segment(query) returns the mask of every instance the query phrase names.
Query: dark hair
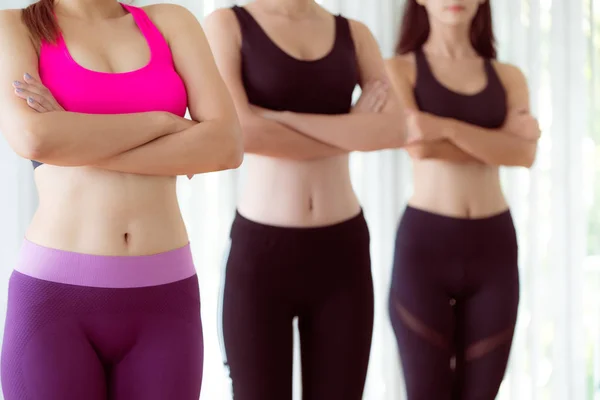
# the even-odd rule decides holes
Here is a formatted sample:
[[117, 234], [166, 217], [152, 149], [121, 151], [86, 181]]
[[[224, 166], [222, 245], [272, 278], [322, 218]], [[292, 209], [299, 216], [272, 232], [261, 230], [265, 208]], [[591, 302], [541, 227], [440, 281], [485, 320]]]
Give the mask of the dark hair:
[[[426, 9], [414, 0], [406, 0], [400, 32], [399, 39], [396, 48], [396, 54], [401, 55], [415, 51], [423, 46], [429, 36], [430, 28], [428, 16]], [[485, 58], [495, 59], [497, 55], [494, 33], [493, 32], [491, 10], [489, 0], [481, 4], [472, 22], [470, 33], [471, 43], [479, 55]]]
[[54, 5], [54, 0], [39, 0], [39, 1], [29, 6], [23, 10], [22, 17], [23, 21], [29, 30], [34, 41], [39, 42], [43, 40], [52, 43], [56, 43], [60, 30], [53, 11]]

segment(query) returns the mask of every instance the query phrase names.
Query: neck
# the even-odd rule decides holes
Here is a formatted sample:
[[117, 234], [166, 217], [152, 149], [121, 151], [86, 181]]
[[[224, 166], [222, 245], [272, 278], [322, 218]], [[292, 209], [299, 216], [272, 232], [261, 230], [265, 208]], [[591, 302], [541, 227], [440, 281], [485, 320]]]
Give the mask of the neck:
[[430, 20], [430, 33], [425, 45], [429, 51], [445, 57], [454, 58], [464, 58], [477, 56], [477, 52], [473, 47], [469, 37], [470, 33], [470, 25], [465, 24], [461, 25], [451, 26]]
[[111, 18], [123, 15], [123, 9], [117, 0], [60, 0], [55, 3], [55, 8], [56, 12], [67, 16], [89, 20]]
[[256, 0], [266, 11], [290, 17], [301, 17], [307, 15], [315, 9], [316, 4], [314, 0]]

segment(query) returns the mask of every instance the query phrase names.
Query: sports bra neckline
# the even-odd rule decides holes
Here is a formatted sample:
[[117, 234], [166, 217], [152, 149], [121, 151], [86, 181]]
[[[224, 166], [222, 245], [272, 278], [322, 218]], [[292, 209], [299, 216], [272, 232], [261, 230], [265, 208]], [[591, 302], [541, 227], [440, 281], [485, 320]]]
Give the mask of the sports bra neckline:
[[333, 55], [338, 46], [340, 38], [339, 31], [339, 15], [332, 15], [334, 19], [334, 37], [333, 44], [330, 48], [324, 55], [314, 59], [310, 59], [306, 60], [297, 58], [279, 46], [270, 36], [246, 7], [235, 5], [234, 8], [237, 8], [243, 12], [252, 22], [260, 32], [261, 34], [272, 47], [276, 49], [278, 53], [293, 61], [298, 63], [313, 64], [325, 61]]
[[120, 72], [108, 72], [92, 70], [83, 66], [74, 59], [64, 39], [62, 32], [59, 32], [57, 45], [63, 48], [65, 55], [69, 62], [73, 64], [78, 69], [86, 72], [92, 74], [108, 76], [124, 76], [141, 73], [148, 69], [153, 65], [155, 57], [152, 42], [148, 35], [147, 31], [144, 27], [144, 25], [140, 19], [141, 17], [140, 12], [143, 13], [143, 10], [118, 2], [132, 17], [137, 27], [143, 35], [149, 50], [150, 56], [148, 62], [143, 66], [132, 71]]
[[[483, 61], [486, 78], [486, 83], [481, 89], [474, 93], [465, 93], [456, 91], [443, 84], [435, 75], [432, 70], [426, 54], [421, 47], [415, 53], [417, 68], [417, 74], [424, 74], [428, 76], [421, 76], [421, 78], [425, 78], [432, 81], [442, 90], [450, 94], [464, 99], [475, 98], [483, 95], [491, 88], [492, 80], [491, 74], [494, 72], [489, 69], [493, 67], [489, 59], [485, 58], [481, 58]], [[419, 76], [417, 76], [417, 83], [419, 80]]]

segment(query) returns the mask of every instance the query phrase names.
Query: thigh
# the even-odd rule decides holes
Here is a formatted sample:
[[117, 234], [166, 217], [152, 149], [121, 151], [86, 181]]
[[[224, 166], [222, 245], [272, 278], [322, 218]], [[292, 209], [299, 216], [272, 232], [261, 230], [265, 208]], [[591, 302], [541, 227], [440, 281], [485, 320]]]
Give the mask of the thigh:
[[221, 329], [225, 364], [228, 369], [232, 383], [233, 397], [237, 400], [284, 400], [292, 398], [293, 326], [293, 311], [289, 301], [286, 297], [285, 277], [280, 274], [286, 265], [279, 265], [280, 258], [276, 253], [270, 254], [269, 249], [252, 241], [239, 242], [233, 239], [225, 272], [222, 304]]
[[[78, 400], [82, 399], [99, 400], [106, 400], [106, 383], [104, 368], [75, 316], [63, 311], [69, 309], [69, 286], [38, 280], [15, 272], [10, 279], [8, 308], [2, 349], [1, 374], [3, 395], [6, 400]], [[79, 299], [75, 296], [70, 301], [75, 304]]]
[[113, 367], [110, 379], [110, 400], [160, 400], [167, 399], [190, 400], [197, 400], [200, 396], [203, 368], [203, 340], [201, 323], [198, 315], [196, 324], [185, 319], [163, 316], [146, 316], [135, 344], [127, 354]]
[[[197, 400], [200, 396], [203, 368], [203, 340], [198, 279], [195, 275], [187, 279], [159, 286], [129, 289], [120, 292], [122, 297], [133, 299], [128, 305], [126, 311], [131, 334], [131, 345], [123, 348], [123, 353], [112, 367], [109, 379], [110, 400], [160, 400], [164, 399]], [[106, 343], [107, 348], [113, 347]]]
[[460, 308], [464, 319], [461, 323], [462, 338], [460, 347], [464, 348], [464, 353], [460, 355], [458, 383], [460, 390], [459, 400], [493, 400], [496, 396], [505, 373], [509, 357], [517, 316], [519, 297], [518, 269], [515, 261], [513, 265], [508, 264], [491, 268], [493, 263], [478, 267], [503, 272], [489, 275], [474, 294], [466, 299]]
[[[333, 399], [362, 400], [369, 359], [372, 338], [374, 311], [373, 288], [368, 237], [364, 243], [358, 243], [345, 249], [338, 249], [339, 253], [335, 257], [340, 266], [338, 276], [330, 276], [328, 288], [321, 288], [324, 292], [322, 297], [299, 315], [299, 325], [302, 368], [302, 391], [304, 400], [328, 400]], [[332, 269], [333, 265], [322, 265], [320, 269]]]
[[446, 290], [442, 279], [434, 271], [448, 271], [455, 267], [442, 259], [438, 260], [430, 254], [423, 254], [408, 246], [397, 246], [395, 255], [389, 302], [389, 314], [396, 337], [402, 365], [408, 400], [446, 400], [451, 398], [452, 380], [451, 358], [453, 354], [453, 341], [455, 326], [455, 319], [450, 296]]

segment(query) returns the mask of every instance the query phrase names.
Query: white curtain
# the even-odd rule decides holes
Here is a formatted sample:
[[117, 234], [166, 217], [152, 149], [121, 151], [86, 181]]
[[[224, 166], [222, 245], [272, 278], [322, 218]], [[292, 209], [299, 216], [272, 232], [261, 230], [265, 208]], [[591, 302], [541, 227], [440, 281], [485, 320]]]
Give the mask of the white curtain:
[[[501, 60], [517, 64], [527, 74], [534, 113], [540, 118], [543, 130], [536, 164], [532, 170], [503, 169], [504, 186], [516, 221], [520, 244], [521, 300], [519, 317], [509, 370], [499, 396], [499, 400], [600, 400], [600, 117], [600, 0], [491, 0]], [[372, 235], [372, 255], [376, 300], [375, 330], [365, 400], [400, 400], [405, 398], [395, 341], [388, 319], [386, 306], [396, 224], [412, 188], [410, 163], [402, 151], [383, 151], [377, 153], [353, 155], [351, 160], [354, 185], [363, 205]], [[231, 400], [229, 385], [221, 363], [217, 319], [221, 267], [235, 206], [238, 183], [244, 167], [240, 172], [224, 172], [195, 177], [191, 182], [181, 178], [178, 188], [200, 278], [206, 354], [202, 400]], [[15, 157], [5, 142], [0, 140], [0, 260], [3, 266], [0, 278], [0, 312], [3, 316], [6, 305], [6, 283], [22, 237], [36, 204], [30, 164]], [[392, 55], [403, 0], [322, 0], [322, 4], [330, 10], [365, 22], [374, 33], [386, 58]], [[234, 0], [170, 0], [188, 8], [201, 20], [215, 8], [231, 6]], [[29, 0], [3, 0], [1, 7], [9, 8], [24, 7]], [[296, 373], [296, 400], [300, 392]], [[138, 0], [135, 4], [144, 5], [151, 2]]]

